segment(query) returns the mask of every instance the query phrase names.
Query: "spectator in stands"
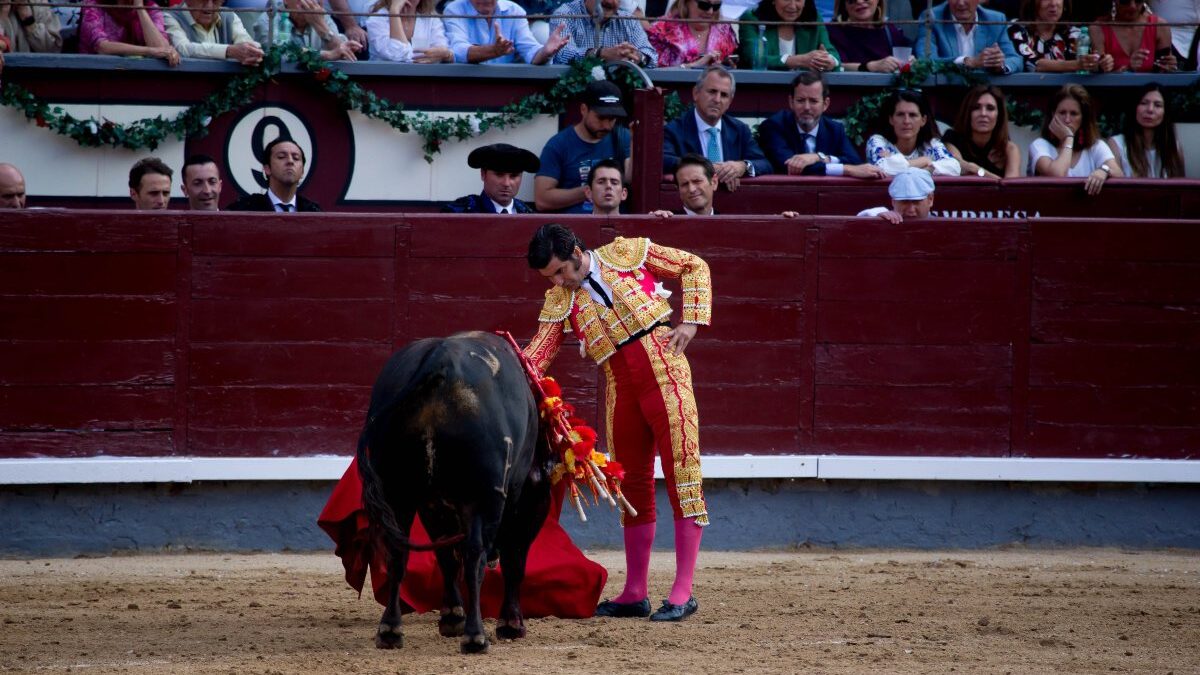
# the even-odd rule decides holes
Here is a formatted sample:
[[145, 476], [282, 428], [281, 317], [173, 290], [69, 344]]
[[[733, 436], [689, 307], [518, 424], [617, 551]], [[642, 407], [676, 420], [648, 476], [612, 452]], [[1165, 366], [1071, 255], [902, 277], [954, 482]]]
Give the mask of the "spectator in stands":
[[[262, 45], [274, 44], [279, 45], [294, 44], [307, 49], [318, 50], [322, 59], [329, 61], [344, 60], [357, 61], [356, 53], [363, 47], [360, 43], [347, 39], [339, 33], [333, 21], [316, 0], [270, 0], [267, 10], [259, 17], [253, 28], [254, 38]], [[272, 17], [274, 21], [273, 34], [271, 30]]]
[[8, 163], [0, 163], [0, 209], [26, 209], [26, 194], [25, 179], [17, 167]]
[[[923, 12], [916, 47], [917, 57], [952, 62], [974, 69], [980, 69], [999, 74], [1022, 72], [1025, 62], [1015, 51], [1004, 24], [1008, 20], [1001, 12], [980, 8], [980, 0], [948, 0]], [[931, 18], [933, 22], [932, 30], [928, 22]]]
[[1123, 173], [1109, 146], [1100, 138], [1095, 111], [1088, 93], [1084, 87], [1076, 84], [1069, 84], [1062, 87], [1051, 99], [1043, 117], [1041, 137], [1034, 140], [1029, 149], [1029, 175], [1060, 177], [1085, 177], [1085, 189], [1089, 195], [1098, 194], [1109, 176], [1121, 177]]
[[251, 194], [241, 198], [228, 207], [228, 211], [249, 211], [291, 213], [296, 212], [320, 212], [321, 208], [314, 202], [298, 194], [298, 189], [304, 177], [306, 158], [304, 151], [292, 140], [280, 137], [269, 143], [263, 151], [263, 174], [268, 178], [268, 191], [264, 194]]
[[1123, 133], [1108, 139], [1107, 143], [1120, 164], [1124, 176], [1144, 178], [1181, 178], [1185, 176], [1184, 161], [1178, 141], [1172, 112], [1166, 104], [1161, 86], [1156, 83], [1148, 83], [1140, 88], [1133, 109], [1125, 111]]
[[1195, 0], [1149, 0], [1154, 14], [1162, 21], [1178, 25], [1171, 26], [1172, 42], [1181, 70], [1191, 71], [1197, 69], [1198, 34], [1196, 25], [1200, 23], [1200, 3]]
[[[568, 64], [586, 56], [595, 55], [606, 61], [626, 60], [644, 67], [654, 67], [658, 60], [657, 52], [650, 43], [642, 23], [628, 11], [620, 7], [620, 0], [571, 0], [556, 9], [550, 23], [552, 31], [564, 25], [568, 43], [554, 55], [554, 64]], [[586, 18], [566, 18], [573, 15], [582, 15], [601, 19], [598, 23]]]
[[204, 154], [194, 154], [187, 158], [181, 170], [181, 189], [188, 201], [190, 210], [199, 211], [218, 211], [222, 183], [218, 166], [213, 158]]
[[929, 102], [917, 89], [900, 89], [892, 92], [882, 105], [876, 126], [878, 131], [867, 140], [867, 160], [892, 176], [912, 168], [924, 169], [935, 175], [957, 176], [961, 174], [961, 167], [942, 142]]
[[592, 168], [599, 160], [612, 158], [625, 167], [626, 176], [630, 169], [630, 133], [626, 127], [616, 125], [617, 120], [628, 116], [621, 102], [621, 90], [609, 80], [591, 80], [586, 87], [580, 107], [581, 119], [574, 125], [557, 133], [544, 146], [540, 159], [541, 166], [535, 178], [535, 199], [537, 210], [542, 212], [591, 213], [593, 204], [586, 197], [584, 184]]
[[648, 31], [648, 38], [658, 54], [658, 67], [701, 67], [716, 64], [725, 64], [737, 49], [738, 37], [729, 23], [719, 23], [722, 0], [679, 0], [666, 18], [655, 23]]
[[882, 178], [886, 175], [881, 169], [871, 164], [865, 164], [849, 139], [841, 122], [823, 116], [830, 103], [828, 87], [820, 72], [804, 71], [793, 77], [787, 107], [765, 120], [759, 129], [762, 146], [776, 173], [795, 175], [814, 175], [845, 176], [868, 179]]
[[[326, 0], [325, 6], [329, 11], [336, 25], [341, 29], [341, 33], [347, 38], [365, 47], [368, 43], [368, 34], [365, 26], [368, 16], [354, 15], [358, 13], [370, 12], [369, 6], [372, 4], [372, 0]], [[360, 49], [358, 55], [365, 58], [364, 50]]]
[[843, 68], [847, 71], [894, 73], [904, 64], [892, 54], [895, 47], [909, 48], [910, 61], [912, 43], [899, 28], [887, 22], [885, 0], [837, 0], [835, 18], [828, 28], [829, 38], [841, 57]]
[[1170, 72], [1178, 70], [1178, 62], [1172, 48], [1171, 27], [1160, 24], [1158, 17], [1151, 12], [1143, 0], [1113, 0], [1112, 10], [1109, 18], [1099, 17], [1090, 32], [1094, 50], [1099, 54], [1112, 56], [1114, 72]]
[[942, 140], [949, 151], [960, 162], [962, 175], [994, 178], [1022, 176], [1019, 147], [1009, 139], [1007, 109], [1004, 95], [998, 87], [988, 84], [979, 84], [969, 90], [959, 110], [954, 126], [943, 135]]
[[234, 59], [243, 65], [254, 66], [262, 62], [263, 51], [246, 30], [236, 13], [222, 10], [223, 0], [189, 0], [178, 6], [181, 12], [167, 14], [163, 20], [173, 46], [183, 58]]
[[701, 155], [694, 153], [687, 153], [680, 158], [675, 174], [675, 180], [683, 207], [682, 211], [655, 210], [650, 214], [662, 218], [669, 218], [675, 215], [717, 215], [714, 205], [714, 199], [718, 184], [718, 179], [713, 163]]
[[171, 67], [179, 64], [180, 55], [171, 45], [165, 30], [162, 13], [156, 5], [147, 6], [144, 0], [115, 0], [116, 6], [99, 7], [96, 0], [85, 0], [83, 4], [80, 33], [79, 52], [85, 54], [104, 54], [147, 57], [164, 59]]
[[1107, 72], [1112, 70], [1112, 57], [1108, 55], [1102, 56], [1093, 52], [1084, 56], [1077, 55], [1077, 45], [1081, 32], [1080, 27], [1064, 22], [1064, 3], [1070, 0], [1022, 0], [1020, 21], [1011, 23], [1008, 28], [1008, 33], [1016, 51], [1023, 58], [1025, 71], [1050, 72], [1077, 72], [1081, 70]]
[[613, 216], [620, 215], [620, 207], [628, 195], [628, 191], [624, 184], [624, 174], [622, 166], [615, 159], [604, 159], [596, 163], [591, 169], [584, 187], [586, 199], [593, 204], [592, 214], [599, 216]]
[[169, 205], [173, 170], [157, 157], [146, 157], [135, 163], [130, 170], [128, 183], [130, 191], [130, 196], [134, 203], [136, 210], [160, 210], [167, 209]]
[[934, 181], [929, 172], [917, 169], [909, 169], [895, 176], [889, 186], [889, 195], [892, 201], [892, 208], [882, 207], [869, 208], [859, 212], [857, 217], [879, 217], [893, 224], [899, 224], [906, 218], [911, 220], [928, 218], [933, 207], [935, 186]]
[[479, 169], [483, 187], [482, 193], [464, 196], [444, 206], [441, 212], [452, 213], [519, 214], [533, 213], [533, 209], [515, 196], [520, 190], [525, 172], [536, 173], [541, 165], [537, 156], [530, 151], [507, 144], [500, 143], [477, 148], [468, 155], [469, 167]]
[[29, 0], [6, 0], [0, 4], [0, 52], [26, 52], [57, 53], [62, 51], [63, 40], [60, 31], [60, 22], [56, 13], [50, 8], [40, 5], [32, 6]]
[[[820, 21], [815, 5], [809, 0], [760, 0], [756, 8], [741, 15], [739, 48], [740, 64], [746, 68], [754, 66], [756, 50], [764, 48], [762, 43], [765, 39], [765, 64], [770, 69], [803, 69], [827, 71], [839, 68], [841, 58], [830, 40], [824, 25], [798, 25], [797, 22], [816, 22]], [[758, 22], [785, 22], [782, 24], [759, 24]]]
[[436, 13], [434, 0], [379, 0], [369, 9], [373, 13], [366, 23], [369, 39], [371, 60], [399, 62], [430, 63], [454, 62], [454, 53], [449, 47], [442, 20]]
[[512, 0], [453, 0], [442, 10], [445, 15], [468, 15], [476, 18], [448, 18], [444, 20], [447, 37], [456, 63], [514, 63], [519, 55], [521, 62], [536, 65], [548, 63], [567, 43], [564, 27], [554, 27], [544, 46], [532, 36], [524, 10]]
[[733, 100], [736, 85], [732, 72], [719, 65], [706, 67], [693, 90], [693, 104], [678, 118], [664, 127], [664, 173], [674, 172], [681, 156], [690, 152], [706, 157], [713, 163], [718, 181], [731, 191], [736, 190], [742, 177], [768, 174], [772, 172], [771, 164], [754, 139], [750, 128], [744, 123], [726, 113]]

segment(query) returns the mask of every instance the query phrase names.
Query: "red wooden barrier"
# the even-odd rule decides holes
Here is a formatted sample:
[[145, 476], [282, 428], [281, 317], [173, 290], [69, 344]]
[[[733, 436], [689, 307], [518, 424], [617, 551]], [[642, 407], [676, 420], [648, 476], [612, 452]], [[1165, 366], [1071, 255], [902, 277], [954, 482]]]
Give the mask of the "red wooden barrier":
[[[621, 235], [642, 236], [697, 252], [711, 263], [716, 291], [714, 322], [690, 348], [708, 453], [1196, 458], [1200, 443], [1200, 228], [1186, 221], [1034, 220], [925, 222], [893, 227], [876, 220], [837, 218], [589, 219], [566, 219], [591, 244]], [[549, 218], [418, 215], [291, 215], [32, 211], [5, 213], [0, 237], [0, 457], [173, 456], [300, 456], [351, 451], [375, 375], [391, 351], [412, 339], [467, 329], [509, 329], [522, 341], [531, 336], [545, 281], [522, 260], [530, 232]], [[554, 367], [572, 399], [598, 424], [598, 373], [567, 346]]]

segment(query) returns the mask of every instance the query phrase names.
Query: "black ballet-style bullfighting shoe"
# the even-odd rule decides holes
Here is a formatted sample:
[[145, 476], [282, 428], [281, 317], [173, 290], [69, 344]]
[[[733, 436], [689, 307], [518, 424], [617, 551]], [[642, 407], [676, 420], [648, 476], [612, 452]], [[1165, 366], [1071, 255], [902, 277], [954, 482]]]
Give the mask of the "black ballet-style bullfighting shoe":
[[595, 611], [595, 616], [601, 617], [624, 618], [644, 618], [650, 615], [651, 609], [650, 603], [648, 597], [639, 601], [630, 603], [621, 603], [610, 600], [603, 601], [597, 607]]
[[661, 607], [650, 616], [650, 621], [680, 621], [693, 614], [698, 610], [698, 603], [694, 597], [690, 597], [684, 604], [671, 604], [668, 600], [664, 600]]

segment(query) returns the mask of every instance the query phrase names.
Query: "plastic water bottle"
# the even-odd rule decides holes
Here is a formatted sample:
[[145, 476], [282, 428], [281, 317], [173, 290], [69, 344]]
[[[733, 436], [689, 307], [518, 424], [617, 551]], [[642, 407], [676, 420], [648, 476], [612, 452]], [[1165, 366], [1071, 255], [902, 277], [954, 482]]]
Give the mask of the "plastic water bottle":
[[766, 65], [767, 43], [766, 30], [766, 26], [761, 24], [758, 27], [758, 38], [752, 50], [752, 68], [755, 70], [766, 70]]
[[[1082, 61], [1084, 57], [1090, 55], [1091, 51], [1091, 41], [1087, 26], [1083, 26], [1080, 30], [1080, 35], [1077, 42], [1077, 57]], [[1079, 74], [1087, 74], [1091, 72], [1087, 69], [1083, 68], [1076, 72]]]

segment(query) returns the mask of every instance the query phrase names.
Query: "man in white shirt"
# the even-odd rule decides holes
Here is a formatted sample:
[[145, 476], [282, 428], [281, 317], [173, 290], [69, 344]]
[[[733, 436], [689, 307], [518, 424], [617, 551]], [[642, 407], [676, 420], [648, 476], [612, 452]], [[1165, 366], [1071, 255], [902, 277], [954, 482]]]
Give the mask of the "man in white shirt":
[[481, 193], [462, 197], [444, 206], [441, 211], [447, 213], [524, 214], [535, 212], [530, 206], [515, 196], [520, 190], [525, 172], [536, 173], [541, 166], [537, 156], [527, 150], [503, 143], [499, 143], [477, 148], [468, 155], [469, 167], [479, 169], [483, 188]]
[[1001, 12], [980, 8], [980, 0], [948, 0], [923, 12], [916, 47], [917, 58], [950, 61], [974, 69], [980, 69], [999, 74], [1023, 72], [1024, 58], [1017, 54], [1006, 29], [1007, 17]]
[[185, 58], [234, 59], [243, 65], [255, 66], [262, 62], [263, 54], [262, 46], [255, 42], [235, 12], [221, 11], [224, 0], [190, 0], [178, 6], [179, 12], [164, 13], [163, 21], [173, 47]]

